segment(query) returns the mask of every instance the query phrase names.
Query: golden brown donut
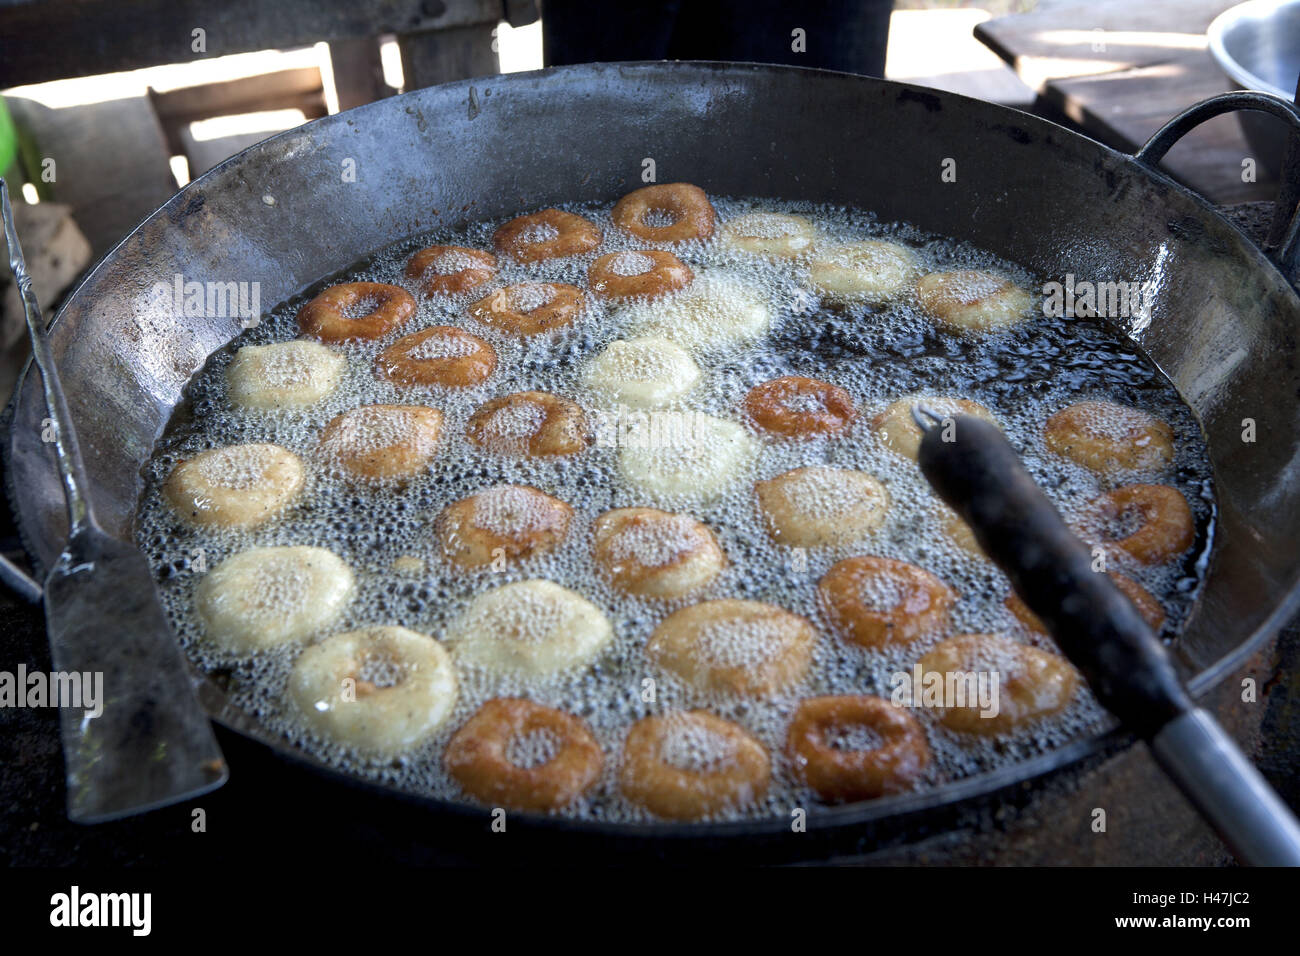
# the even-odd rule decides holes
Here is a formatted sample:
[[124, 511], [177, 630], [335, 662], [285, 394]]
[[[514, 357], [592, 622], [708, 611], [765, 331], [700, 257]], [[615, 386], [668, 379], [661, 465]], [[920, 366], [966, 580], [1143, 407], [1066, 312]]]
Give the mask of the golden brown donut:
[[523, 699], [497, 698], [488, 701], [451, 737], [443, 757], [447, 770], [467, 794], [485, 803], [517, 810], [543, 812], [561, 809], [571, 804], [598, 781], [603, 764], [603, 752], [585, 722], [572, 714]]
[[770, 761], [764, 746], [741, 727], [705, 711], [680, 711], [644, 718], [631, 726], [624, 745], [619, 775], [621, 791], [631, 801], [659, 817], [676, 820], [694, 820], [755, 804], [766, 793], [770, 779]]
[[862, 539], [882, 524], [890, 507], [889, 495], [883, 485], [874, 477], [861, 471], [820, 466], [809, 466], [785, 472], [771, 479], [757, 482], [754, 487], [760, 515], [776, 543], [794, 547], [828, 547], [848, 544]]
[[222, 528], [252, 528], [274, 518], [297, 497], [305, 482], [304, 467], [299, 457], [277, 444], [253, 443], [205, 450], [177, 465], [163, 485], [164, 496], [175, 511], [197, 525]]
[[603, 255], [594, 260], [588, 268], [588, 287], [596, 294], [604, 298], [618, 300], [659, 297], [683, 288], [691, 282], [694, 276], [692, 270], [672, 253], [659, 250], [627, 250]]
[[351, 479], [366, 482], [380, 482], [409, 479], [423, 472], [436, 451], [442, 424], [442, 412], [428, 406], [375, 404], [357, 407], [337, 416], [326, 425], [320, 437], [319, 450], [328, 467], [341, 472]]
[[[1160, 602], [1144, 588], [1131, 578], [1112, 571], [1108, 575], [1123, 594], [1131, 601], [1149, 627], [1158, 635], [1162, 631], [1166, 615]], [[1037, 635], [1047, 636], [1048, 632], [1043, 623], [1016, 593], [1012, 592], [1005, 598], [1004, 605], [1026, 629]]]
[[[840, 695], [804, 699], [796, 710], [787, 732], [787, 750], [798, 774], [820, 798], [831, 803], [866, 800], [911, 789], [931, 759], [925, 732], [917, 720], [904, 709], [882, 698], [862, 695]], [[867, 746], [854, 746], [850, 736], [845, 747], [838, 738], [856, 729], [866, 731], [870, 738]]]
[[582, 311], [584, 304], [583, 292], [575, 286], [561, 283], [522, 283], [504, 287], [471, 304], [468, 311], [473, 318], [509, 333], [521, 336], [533, 336], [572, 324]]
[[1173, 431], [1167, 423], [1141, 410], [1108, 402], [1086, 401], [1068, 406], [1049, 417], [1044, 432], [1046, 445], [1053, 452], [1097, 472], [1106, 473], [1118, 470], [1159, 470], [1174, 458]]
[[591, 442], [590, 430], [584, 413], [578, 405], [568, 399], [547, 392], [527, 391], [501, 396], [482, 405], [470, 418], [467, 427], [467, 437], [470, 442], [494, 454], [520, 456], [548, 456], [576, 454], [586, 449]]
[[869, 648], [908, 643], [922, 637], [942, 633], [948, 629], [951, 608], [957, 596], [944, 582], [927, 570], [906, 562], [878, 556], [845, 558], [832, 566], [818, 583], [819, 598], [833, 630], [846, 640]]
[[404, 272], [408, 280], [423, 281], [422, 289], [426, 295], [454, 295], [463, 293], [479, 287], [491, 280], [496, 273], [497, 263], [496, 257], [488, 252], [461, 246], [435, 245], [420, 250], [410, 257]]
[[598, 517], [593, 525], [595, 562], [616, 588], [629, 594], [664, 599], [678, 598], [711, 582], [726, 565], [726, 558], [712, 531], [693, 517], [644, 507], [613, 509]]
[[303, 333], [326, 342], [339, 342], [361, 339], [377, 339], [402, 326], [416, 313], [416, 302], [409, 292], [397, 286], [371, 282], [354, 282], [333, 286], [318, 295], [299, 310], [296, 322]]
[[450, 326], [433, 326], [403, 337], [382, 351], [375, 359], [374, 368], [377, 377], [400, 386], [439, 386], [451, 388], [471, 387], [483, 383], [497, 366], [497, 354], [488, 342], [462, 329]]
[[852, 397], [843, 388], [812, 378], [796, 375], [787, 375], [758, 385], [751, 389], [744, 400], [744, 410], [755, 425], [769, 434], [790, 438], [804, 438], [841, 432], [851, 424], [857, 413]]
[[611, 214], [614, 223], [618, 228], [643, 240], [653, 242], [676, 242], [710, 237], [714, 230], [716, 214], [705, 192], [697, 186], [684, 183], [648, 185], [624, 196], [614, 206]]
[[1162, 563], [1187, 551], [1195, 541], [1195, 522], [1189, 506], [1181, 492], [1171, 486], [1150, 484], [1136, 484], [1120, 487], [1100, 496], [1088, 505], [1079, 530], [1084, 539], [1113, 551], [1117, 550], [1146, 565]]
[[979, 703], [968, 696], [965, 701], [945, 699], [940, 720], [946, 727], [961, 732], [989, 735], [1009, 732], [1032, 720], [1058, 712], [1068, 705], [1077, 687], [1078, 675], [1068, 661], [1058, 655], [993, 634], [964, 634], [942, 641], [919, 661], [924, 681], [930, 672], [946, 675], [998, 675], [998, 713], [982, 717]]
[[567, 536], [573, 509], [566, 503], [529, 486], [499, 485], [461, 499], [447, 506], [435, 520], [434, 530], [448, 559], [461, 567], [470, 568], [491, 565], [499, 556], [507, 560], [521, 560], [552, 549]]
[[499, 227], [494, 234], [493, 242], [499, 252], [521, 262], [530, 263], [554, 258], [578, 255], [597, 249], [603, 239], [599, 226], [580, 216], [554, 208], [549, 208], [536, 213], [517, 217]]
[[767, 696], [799, 682], [809, 667], [816, 634], [810, 622], [775, 605], [750, 600], [724, 599], [707, 601], [678, 610], [658, 625], [646, 645], [646, 653], [652, 662], [671, 671], [697, 689], [749, 696]]

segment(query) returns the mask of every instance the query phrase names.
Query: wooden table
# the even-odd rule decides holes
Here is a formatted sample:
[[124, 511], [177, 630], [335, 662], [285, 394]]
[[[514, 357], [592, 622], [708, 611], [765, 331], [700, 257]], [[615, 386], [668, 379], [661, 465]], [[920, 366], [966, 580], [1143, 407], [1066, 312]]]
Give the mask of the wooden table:
[[[1126, 152], [1133, 152], [1170, 118], [1195, 103], [1233, 87], [1209, 54], [1205, 33], [1210, 21], [1233, 4], [1232, 0], [1094, 0], [1058, 3], [1032, 13], [999, 18], [976, 25], [975, 36], [1005, 60], [1046, 103], [1099, 141]], [[1189, 134], [1169, 153], [1165, 171], [1218, 204], [1226, 204], [1273, 199], [1277, 181], [1256, 161], [1257, 182], [1242, 182], [1242, 159], [1252, 156], [1235, 115], [1218, 116]]]

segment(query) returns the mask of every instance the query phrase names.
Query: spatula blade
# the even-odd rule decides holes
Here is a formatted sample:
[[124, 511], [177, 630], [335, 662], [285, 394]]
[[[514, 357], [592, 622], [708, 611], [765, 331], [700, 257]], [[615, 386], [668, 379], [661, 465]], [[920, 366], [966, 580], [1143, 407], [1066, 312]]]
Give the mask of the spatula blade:
[[84, 702], [88, 682], [102, 681], [102, 699], [94, 702], [99, 715], [86, 707], [60, 707], [70, 820], [87, 823], [107, 821], [191, 798], [222, 785], [228, 772], [210, 725], [197, 700], [191, 678], [170, 627], [157, 600], [150, 569], [138, 550], [92, 527], [75, 536], [45, 582], [44, 603], [54, 668], [62, 674], [81, 674]]

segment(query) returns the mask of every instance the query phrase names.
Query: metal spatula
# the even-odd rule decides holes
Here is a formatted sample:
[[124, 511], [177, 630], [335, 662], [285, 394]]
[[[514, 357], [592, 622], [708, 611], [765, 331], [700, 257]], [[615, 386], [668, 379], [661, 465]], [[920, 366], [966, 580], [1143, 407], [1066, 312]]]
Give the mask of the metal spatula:
[[131, 545], [108, 535], [96, 522], [86, 491], [88, 484], [77, 440], [16, 232], [6, 183], [0, 178], [0, 203], [12, 270], [21, 296], [50, 419], [55, 429], [55, 448], [68, 508], [70, 539], [44, 584], [44, 606], [54, 669], [63, 674], [80, 674], [83, 693], [102, 679], [102, 700], [94, 701], [97, 717], [89, 707], [60, 707], [61, 727], [66, 768], [69, 819], [94, 824], [191, 798], [221, 785], [227, 777], [226, 767], [173, 635], [156, 598], [152, 575], [144, 557]]

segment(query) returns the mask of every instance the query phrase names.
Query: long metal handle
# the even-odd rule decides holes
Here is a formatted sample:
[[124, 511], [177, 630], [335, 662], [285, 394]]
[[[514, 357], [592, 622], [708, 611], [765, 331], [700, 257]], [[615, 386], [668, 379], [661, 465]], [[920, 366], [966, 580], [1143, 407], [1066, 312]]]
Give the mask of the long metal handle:
[[1090, 550], [1073, 534], [999, 429], [972, 416], [953, 415], [953, 429], [935, 427], [942, 420], [938, 414], [918, 405], [913, 416], [925, 433], [919, 451], [920, 468], [938, 493], [967, 521], [981, 547], [1006, 573], [1019, 595], [1050, 629], [1064, 653], [1081, 669], [1099, 701], [1128, 727], [1149, 742], [1158, 761], [1243, 863], [1255, 865], [1300, 865], [1300, 823], [1208, 714], [1194, 706], [1166, 651], [1137, 612], [1106, 575], [1092, 571]]
[[31, 340], [34, 361], [40, 371], [46, 407], [54, 426], [55, 450], [67, 504], [70, 538], [86, 527], [95, 525], [93, 512], [85, 490], [89, 486], [75, 432], [41, 314], [18, 238], [6, 182], [0, 177], [0, 211], [9, 252], [9, 262], [22, 301]]
[[1163, 769], [1208, 820], [1237, 858], [1255, 865], [1300, 867], [1300, 825], [1272, 788], [1210, 714], [1197, 707], [1165, 725], [1150, 742], [1152, 752]]

